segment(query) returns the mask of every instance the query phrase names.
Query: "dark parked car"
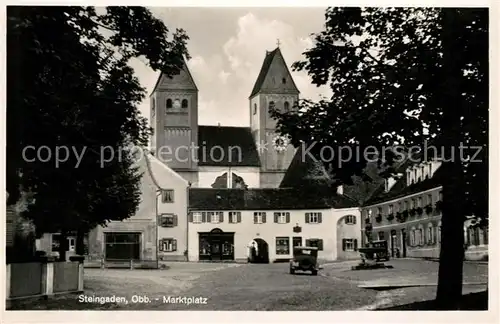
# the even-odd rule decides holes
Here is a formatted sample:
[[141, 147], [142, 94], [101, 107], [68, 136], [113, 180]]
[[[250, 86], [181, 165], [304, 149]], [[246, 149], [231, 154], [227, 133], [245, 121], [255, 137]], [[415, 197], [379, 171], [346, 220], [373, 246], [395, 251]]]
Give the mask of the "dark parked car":
[[290, 274], [294, 274], [296, 270], [301, 271], [310, 271], [312, 275], [316, 275], [319, 269], [317, 261], [318, 247], [295, 247], [293, 251], [293, 257], [290, 261]]

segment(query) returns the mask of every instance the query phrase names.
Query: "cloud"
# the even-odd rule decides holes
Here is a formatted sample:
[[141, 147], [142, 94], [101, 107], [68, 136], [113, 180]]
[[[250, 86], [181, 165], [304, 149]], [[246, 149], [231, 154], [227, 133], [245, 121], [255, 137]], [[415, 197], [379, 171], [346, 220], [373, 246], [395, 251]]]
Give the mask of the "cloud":
[[[289, 68], [293, 62], [303, 59], [302, 53], [313, 44], [309, 35], [310, 31], [297, 30], [291, 25], [276, 19], [264, 19], [250, 12], [237, 17], [235, 32], [224, 40], [216, 53], [206, 53], [199, 51], [187, 63], [199, 90], [199, 113], [198, 122], [202, 125], [216, 125], [249, 126], [249, 119], [250, 115], [248, 98], [262, 65], [267, 50], [273, 50], [279, 40], [282, 53]], [[328, 87], [318, 88], [311, 84], [311, 78], [304, 72], [291, 72], [294, 80], [301, 93], [301, 98], [319, 99], [319, 95], [330, 96], [330, 91]], [[143, 86], [147, 87], [149, 93], [156, 82], [157, 74], [143, 67], [135, 69], [140, 71], [139, 77]], [[149, 99], [141, 105], [141, 110], [149, 118]]]
[[[210, 116], [212, 120], [216, 115], [222, 124], [227, 124], [245, 126], [249, 124], [248, 98], [260, 70], [267, 50], [273, 50], [276, 46], [278, 38], [281, 50], [290, 69], [291, 64], [296, 61], [302, 59], [302, 53], [313, 44], [308, 35], [299, 35], [295, 29], [290, 25], [278, 20], [270, 20], [260, 19], [251, 12], [238, 18], [236, 34], [225, 42], [223, 50], [227, 64], [227, 72], [223, 72], [228, 83], [217, 84], [221, 89], [215, 92], [223, 97], [209, 96], [211, 101], [220, 102]], [[304, 72], [291, 72], [302, 98], [318, 99], [320, 95], [330, 95], [330, 90], [326, 88], [318, 88], [311, 84], [310, 77]], [[205, 119], [201, 119], [202, 124]]]

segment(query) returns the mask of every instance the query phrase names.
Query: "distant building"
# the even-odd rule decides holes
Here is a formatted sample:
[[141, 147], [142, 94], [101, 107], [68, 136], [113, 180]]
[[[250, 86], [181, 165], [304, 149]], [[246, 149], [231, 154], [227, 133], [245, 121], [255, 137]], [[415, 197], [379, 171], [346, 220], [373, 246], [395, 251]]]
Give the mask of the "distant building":
[[[442, 184], [446, 181], [443, 170], [447, 166], [436, 160], [417, 163], [403, 162], [394, 173], [386, 174], [384, 184], [380, 186], [362, 208], [362, 216], [364, 220], [363, 233], [363, 246], [366, 242], [369, 234], [372, 240], [387, 240], [392, 258], [393, 257], [439, 258], [441, 239], [441, 226]], [[465, 241], [467, 246], [465, 253], [466, 259], [480, 259], [487, 256], [488, 230], [471, 224], [469, 220], [464, 226]]]

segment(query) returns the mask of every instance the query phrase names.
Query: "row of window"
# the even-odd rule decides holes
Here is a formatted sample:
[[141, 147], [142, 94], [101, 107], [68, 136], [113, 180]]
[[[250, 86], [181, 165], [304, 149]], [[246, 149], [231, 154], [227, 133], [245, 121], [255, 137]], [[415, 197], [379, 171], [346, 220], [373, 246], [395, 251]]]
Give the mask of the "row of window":
[[[224, 222], [224, 212], [193, 212], [190, 222], [195, 223], [220, 223]], [[163, 214], [159, 216], [159, 225], [163, 227], [175, 227], [178, 223], [178, 217], [174, 214]], [[312, 212], [310, 213], [305, 213], [305, 223], [310, 223], [315, 224], [322, 223], [322, 212]], [[274, 223], [281, 224], [286, 224], [290, 223], [290, 212], [274, 212]], [[254, 212], [253, 219], [255, 224], [263, 224], [267, 222], [267, 212]], [[228, 223], [241, 223], [241, 212], [228, 212]], [[353, 215], [347, 215], [344, 219], [345, 223], [351, 225], [356, 224], [356, 217]]]
[[481, 228], [477, 226], [470, 226], [467, 228], [467, 232], [466, 234], [467, 236], [465, 244], [468, 246], [472, 246], [487, 245], [488, 243], [488, 228]]
[[[290, 237], [276, 237], [276, 255], [290, 255]], [[164, 238], [159, 241], [159, 251], [164, 252], [177, 252], [177, 240], [173, 238]], [[310, 238], [305, 240], [305, 246], [310, 247], [317, 247], [319, 251], [323, 250], [323, 239]], [[354, 250], [356, 247], [355, 240], [346, 239], [343, 245], [345, 250]], [[302, 246], [302, 237], [293, 237], [292, 240], [293, 247]]]
[[422, 246], [426, 244], [428, 245], [432, 245], [436, 243], [441, 243], [441, 225], [436, 228], [430, 222], [424, 232], [424, 226], [420, 224], [419, 228], [412, 228], [410, 231], [410, 246]]
[[[176, 109], [180, 108], [187, 109], [189, 105], [189, 103], [187, 99], [181, 99], [183, 100], [177, 99], [172, 100], [170, 98], [166, 100], [166, 108], [169, 109], [176, 108]], [[152, 103], [152, 117], [156, 116], [155, 115], [156, 106], [156, 102], [154, 98], [153, 100]]]
[[[290, 103], [287, 101], [285, 101], [284, 104], [284, 110], [285, 112], [289, 112], [290, 110]], [[270, 101], [269, 104], [268, 108], [269, 110], [274, 109], [276, 104], [275, 103], [274, 101]], [[257, 114], [257, 105], [258, 104], [254, 103], [253, 110], [253, 115]], [[295, 103], [294, 101], [294, 108], [297, 104], [296, 101]]]
[[[192, 212], [190, 222], [195, 223], [224, 223], [224, 212]], [[274, 212], [273, 215], [274, 217], [273, 222], [279, 224], [286, 224], [290, 223], [290, 212]], [[310, 213], [305, 213], [305, 223], [311, 223], [315, 224], [322, 223], [322, 212], [312, 212]], [[262, 224], [267, 223], [267, 212], [253, 212], [253, 220], [254, 224]], [[241, 223], [241, 212], [228, 212], [229, 219], [228, 222], [231, 223]]]
[[[410, 210], [416, 208], [423, 208], [426, 206], [433, 204], [433, 196], [431, 193], [427, 194], [427, 195], [409, 199], [397, 203], [397, 210], [394, 209], [395, 205], [390, 203], [387, 207], [387, 214], [392, 214], [396, 212], [400, 212]], [[383, 214], [383, 207], [377, 207], [377, 214]], [[372, 211], [370, 208], [367, 212], [367, 217], [372, 218]], [[439, 201], [442, 201], [442, 191], [439, 191]]]

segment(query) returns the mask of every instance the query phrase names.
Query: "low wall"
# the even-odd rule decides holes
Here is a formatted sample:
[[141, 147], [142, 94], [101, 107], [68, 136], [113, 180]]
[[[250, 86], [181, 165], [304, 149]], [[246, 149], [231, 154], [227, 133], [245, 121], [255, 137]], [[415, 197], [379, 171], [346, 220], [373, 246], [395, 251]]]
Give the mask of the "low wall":
[[423, 258], [434, 259], [438, 259], [440, 254], [440, 249], [439, 247], [429, 248], [425, 247], [427, 248], [408, 248], [407, 253], [407, 257], [414, 258]]
[[37, 262], [15, 263], [6, 264], [6, 297], [7, 301], [35, 297], [48, 297], [52, 295], [59, 294], [79, 292], [83, 292], [83, 261], [62, 262], [38, 261]]
[[108, 268], [112, 269], [114, 268], [118, 269], [122, 268], [135, 269], [158, 269], [158, 262], [153, 260], [107, 260], [96, 258], [87, 258], [84, 262], [84, 268]]
[[477, 246], [470, 246], [466, 249], [465, 254], [465, 258], [466, 260], [475, 261], [487, 261], [488, 259], [488, 245], [481, 245]]
[[[487, 260], [488, 256], [488, 245], [480, 245], [478, 246], [468, 246], [464, 254], [464, 259], [470, 261], [482, 261]], [[407, 257], [416, 258], [439, 259], [440, 255], [440, 247], [432, 248], [409, 249], [407, 252]]]

